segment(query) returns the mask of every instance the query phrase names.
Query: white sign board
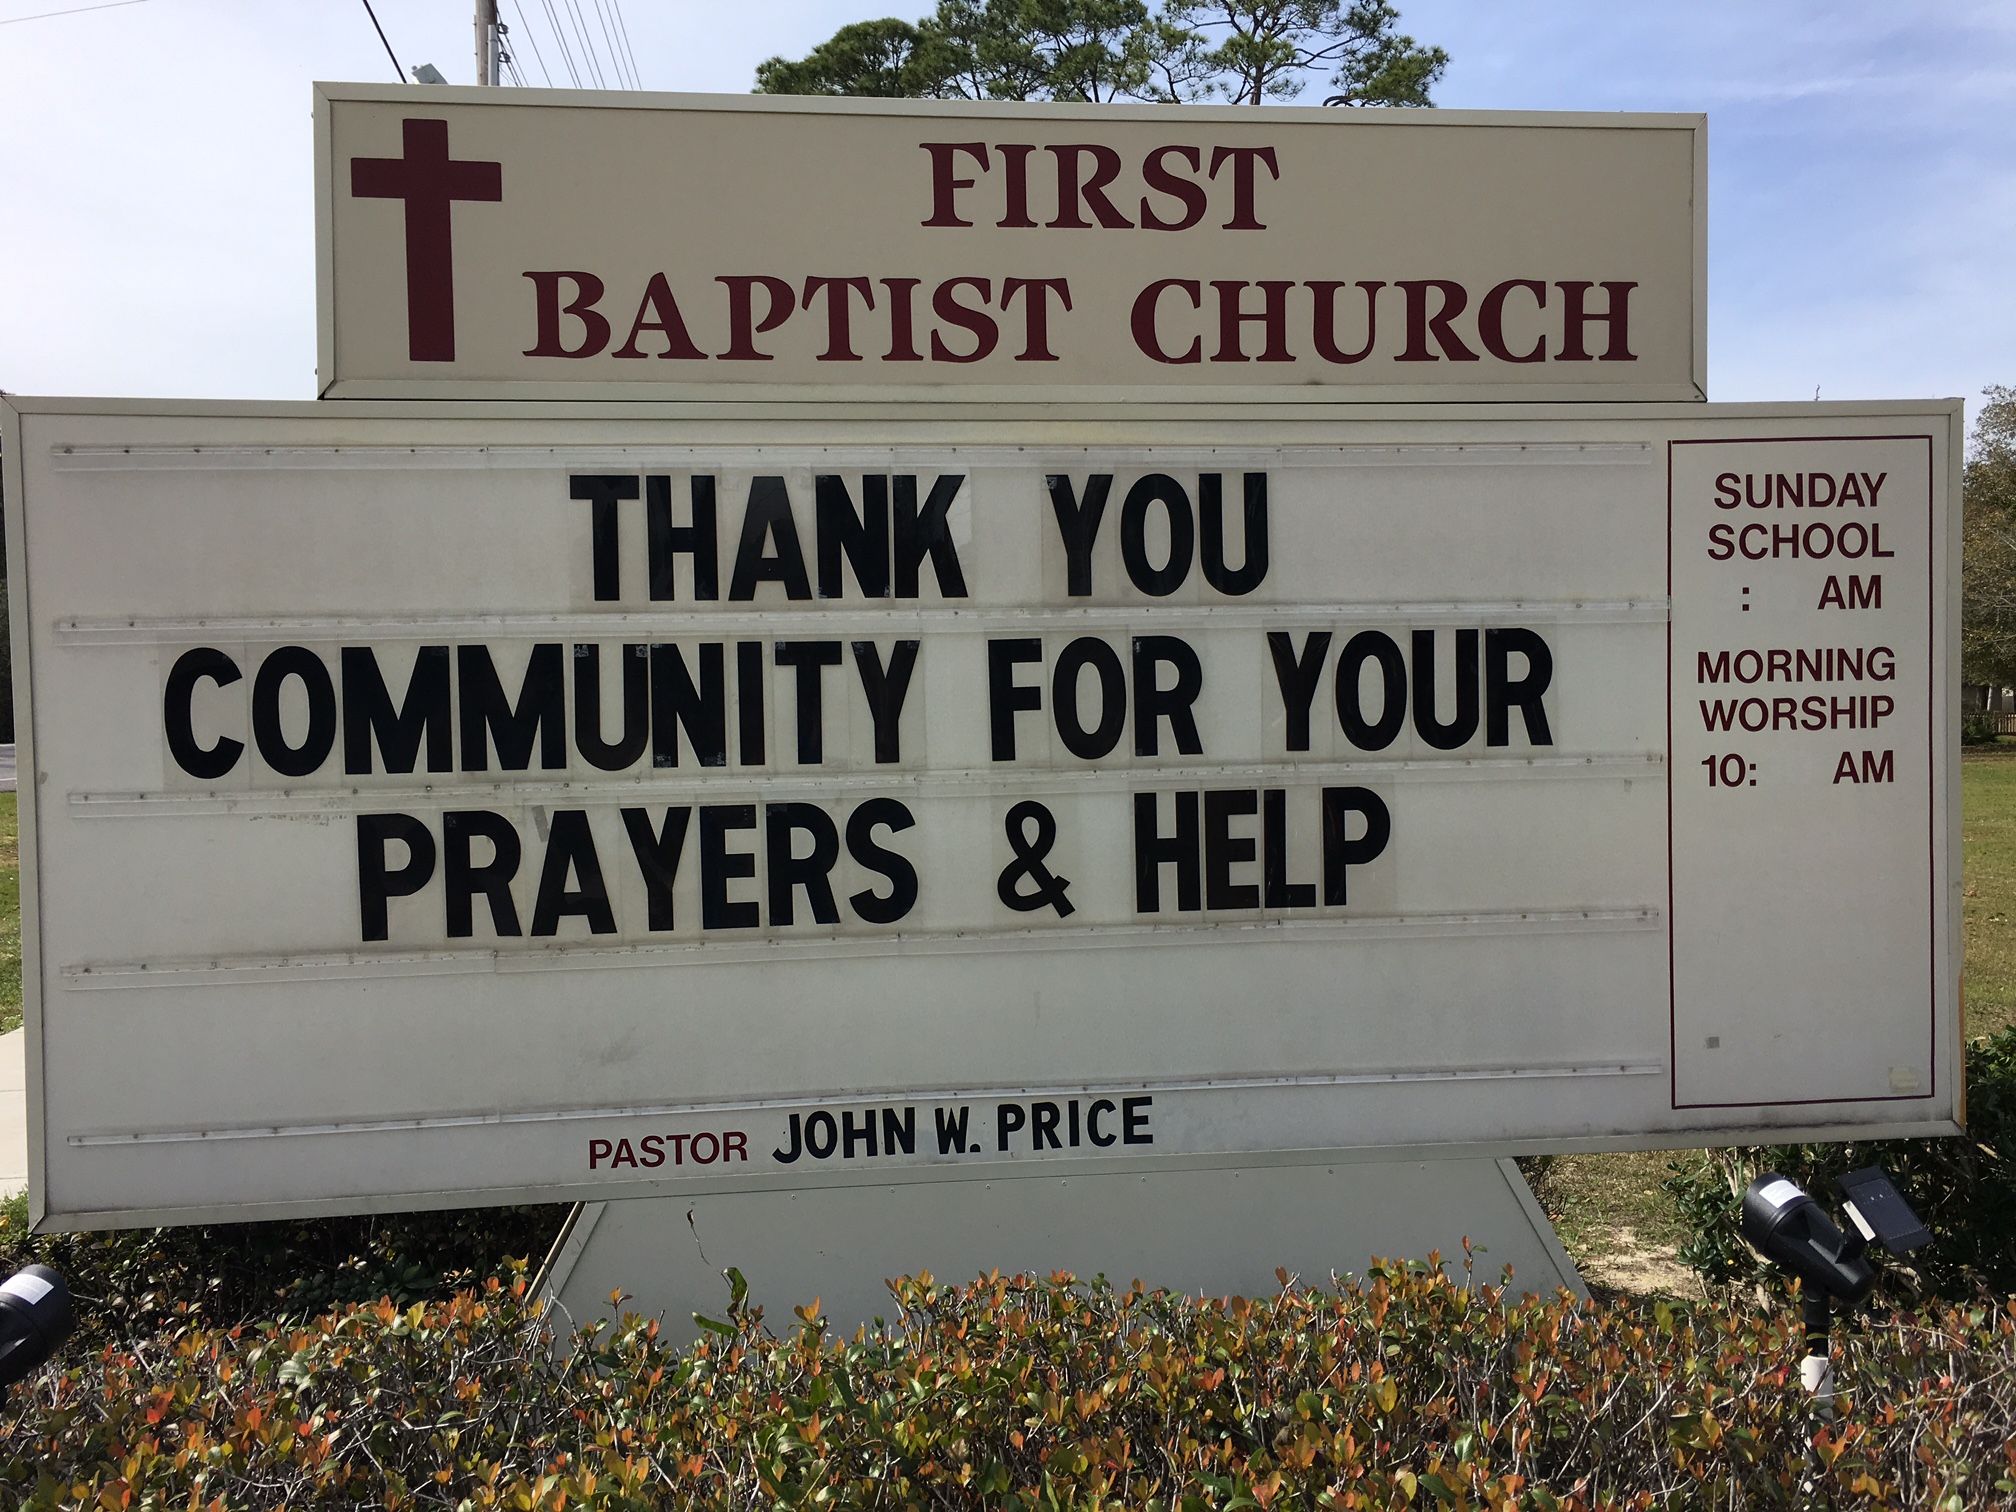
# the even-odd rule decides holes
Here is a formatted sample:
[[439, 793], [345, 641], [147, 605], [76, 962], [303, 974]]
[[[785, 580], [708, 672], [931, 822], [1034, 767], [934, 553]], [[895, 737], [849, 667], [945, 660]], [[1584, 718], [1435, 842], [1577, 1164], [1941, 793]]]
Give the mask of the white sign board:
[[321, 390], [325, 397], [718, 397], [724, 388], [773, 397], [1098, 396], [1145, 389], [1211, 397], [1699, 400], [1705, 396], [1705, 117], [1662, 115], [986, 104], [318, 84], [316, 98]]
[[999, 1162], [1066, 1171], [1385, 1147], [1466, 1151], [1954, 1128], [1957, 1009], [1957, 404], [1409, 410], [1341, 420], [1281, 409], [1077, 411], [1068, 421], [832, 411], [735, 420], [608, 410], [7, 401], [7, 527], [20, 701], [24, 942], [37, 1211], [71, 1225], [872, 1180]]

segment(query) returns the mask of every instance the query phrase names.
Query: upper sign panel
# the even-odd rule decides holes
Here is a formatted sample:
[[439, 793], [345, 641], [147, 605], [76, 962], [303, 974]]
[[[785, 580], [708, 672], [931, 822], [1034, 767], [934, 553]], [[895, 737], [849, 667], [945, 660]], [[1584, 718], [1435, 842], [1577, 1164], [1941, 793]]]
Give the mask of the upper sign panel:
[[334, 85], [317, 85], [320, 388], [325, 397], [639, 397], [1053, 398], [1179, 391], [1200, 398], [1691, 400], [1704, 397], [1704, 117], [1119, 106], [1044, 106]]

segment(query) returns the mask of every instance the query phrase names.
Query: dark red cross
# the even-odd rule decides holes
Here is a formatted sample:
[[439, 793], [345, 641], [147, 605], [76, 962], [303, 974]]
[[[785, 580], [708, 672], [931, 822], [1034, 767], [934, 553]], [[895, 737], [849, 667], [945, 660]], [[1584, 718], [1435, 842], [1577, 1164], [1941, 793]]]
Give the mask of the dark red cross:
[[352, 163], [352, 197], [396, 198], [404, 200], [410, 358], [414, 361], [454, 361], [455, 341], [451, 217], [452, 201], [501, 201], [501, 163], [452, 160], [448, 154], [448, 126], [444, 120], [406, 119], [403, 123], [404, 159], [353, 158]]

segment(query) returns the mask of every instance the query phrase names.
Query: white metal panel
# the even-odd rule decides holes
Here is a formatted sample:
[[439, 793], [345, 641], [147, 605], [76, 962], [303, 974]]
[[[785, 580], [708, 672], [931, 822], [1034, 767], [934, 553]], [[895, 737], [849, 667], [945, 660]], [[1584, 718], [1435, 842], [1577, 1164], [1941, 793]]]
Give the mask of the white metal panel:
[[1208, 399], [1306, 398], [1312, 389], [1383, 400], [1444, 398], [1697, 400], [1705, 396], [1706, 118], [1696, 114], [1404, 111], [832, 99], [316, 85], [320, 374], [325, 397], [716, 397], [725, 389], [796, 398], [1103, 397], [1138, 388]]
[[[85, 1222], [823, 1182], [994, 1162], [1084, 1170], [1374, 1147], [1463, 1149], [1952, 1126], [1957, 1028], [1949, 679], [1954, 406], [1797, 406], [1799, 473], [1882, 472], [1883, 605], [1748, 613], [1702, 542], [1717, 516], [1686, 470], [1795, 429], [1771, 409], [1411, 410], [1349, 420], [1300, 412], [715, 417], [636, 410], [11, 403], [7, 441], [10, 561], [23, 663], [23, 854], [39, 1203], [53, 1220]], [[947, 524], [967, 591], [946, 594], [927, 560], [916, 598], [788, 598], [776, 583], [727, 599], [752, 479], [777, 478], [816, 577], [816, 477], [840, 476], [858, 509], [873, 477], [962, 478]], [[1889, 779], [1862, 783], [1861, 732], [1767, 730], [1754, 791], [1705, 788], [1695, 653], [1741, 650], [1754, 622], [1765, 652], [1793, 635], [1894, 651]], [[1549, 649], [1543, 733], [1519, 704], [1442, 750], [1407, 716], [1387, 745], [1353, 737], [1336, 711], [1336, 660], [1354, 635], [1384, 635], [1412, 679], [1417, 632], [1436, 652], [1438, 721], [1455, 718], [1456, 647], [1526, 631]], [[1125, 494], [1149, 472], [1184, 481], [1199, 518], [1206, 474], [1220, 476], [1234, 561], [1246, 472], [1266, 475], [1269, 571], [1249, 593], [1134, 587], [1121, 551]], [[697, 766], [689, 725], [610, 772], [582, 756], [574, 646], [600, 646], [605, 740], [616, 740], [623, 646], [674, 647], [692, 676], [722, 647], [723, 765]], [[715, 479], [721, 599], [696, 599], [683, 557], [671, 601], [649, 597], [646, 499], [618, 503], [619, 596], [596, 599], [591, 504], [568, 496], [583, 475], [664, 476], [685, 525], [693, 476]], [[397, 701], [424, 646], [449, 646], [448, 769], [346, 771], [344, 647], [367, 648]], [[484, 649], [511, 699], [539, 644], [564, 648], [562, 764], [465, 770], [463, 647]], [[1067, 645], [1099, 640], [1128, 684], [1113, 750], [1080, 757], [1058, 732], [1052, 670]], [[795, 859], [833, 822], [832, 923], [801, 884], [780, 922], [763, 829], [701, 831], [700, 811], [799, 804]], [[1135, 639], [1157, 635], [1196, 653], [1198, 751], [1184, 754], [1164, 713], [1154, 755], [1137, 750]], [[438, 864], [417, 892], [385, 899], [385, 938], [365, 938], [361, 821], [392, 813], [426, 829]], [[504, 912], [480, 892], [449, 934], [448, 814], [489, 813], [522, 850]], [[1181, 794], [1199, 799], [1198, 882], [1216, 856], [1220, 895], [1182, 908], [1182, 865], [1162, 866], [1156, 909], [1137, 892], [1137, 802], [1171, 835]], [[1367, 792], [1391, 815], [1387, 846], [1347, 868], [1344, 901], [1324, 897], [1324, 790]], [[853, 641], [920, 643], [894, 760], [881, 760]], [[169, 751], [172, 668], [198, 647], [230, 658], [239, 680], [201, 679], [186, 701], [196, 743], [244, 742], [228, 773], [199, 777]], [[1073, 595], [1047, 477], [1115, 479], [1085, 595]], [[337, 724], [311, 771], [275, 770], [311, 722], [300, 676], [259, 715], [261, 671], [287, 646], [327, 672]], [[622, 810], [696, 810], [661, 926]], [[1071, 907], [1015, 911], [1011, 807], [1043, 804], [1057, 835], [1039, 861]], [[589, 843], [608, 888], [610, 933], [579, 911], [532, 930], [555, 833], [575, 835], [576, 861], [547, 890], [581, 892]], [[1296, 749], [1268, 636], [1327, 634], [1305, 749]], [[798, 670], [776, 662], [775, 642], [832, 641], [820, 760], [800, 760]], [[996, 759], [990, 644], [1018, 639], [1042, 657], [1009, 669], [1043, 704], [1014, 714], [1015, 757]], [[902, 918], [874, 916], [902, 869], [847, 836], [849, 816], [875, 801], [901, 804], [914, 824], [869, 833], [918, 877]], [[742, 744], [740, 644], [761, 649], [762, 759]], [[707, 919], [705, 879], [748, 857], [721, 893], [755, 920]], [[1278, 896], [1266, 897], [1267, 791], [1280, 792]], [[1151, 567], [1168, 549], [1166, 508], [1144, 530]], [[1357, 696], [1367, 719], [1383, 700], [1367, 670]], [[1858, 781], [1830, 780], [1852, 742]]]
[[1424, 1258], [1434, 1250], [1460, 1279], [1471, 1243], [1469, 1279], [1501, 1285], [1509, 1267], [1513, 1291], [1550, 1295], [1559, 1286], [1586, 1297], [1586, 1289], [1512, 1160], [1475, 1159], [1283, 1165], [835, 1187], [817, 1191], [712, 1193], [690, 1200], [653, 1199], [588, 1203], [558, 1246], [543, 1283], [574, 1326], [627, 1311], [663, 1317], [676, 1336], [695, 1312], [719, 1318], [727, 1306], [726, 1267], [742, 1270], [753, 1302], [774, 1319], [814, 1302], [841, 1334], [896, 1311], [885, 1280], [928, 1270], [940, 1283], [962, 1283], [993, 1271], [1047, 1276], [1057, 1270], [1211, 1296], [1267, 1296], [1278, 1287], [1277, 1267], [1308, 1286], [1328, 1286], [1333, 1276], [1364, 1275], [1376, 1258]]
[[[1950, 739], [1917, 689], [1934, 685], [1938, 527], [1932, 477], [1938, 438], [1929, 434], [1814, 440], [1790, 425], [1784, 434], [1673, 446], [1673, 762], [1691, 780], [1673, 782], [1675, 1099], [1678, 1106], [1920, 1097], [1938, 1075], [1940, 1028], [1934, 1010], [1937, 817], [1932, 772]], [[1923, 930], [1872, 940], [1869, 919], [1903, 920], [1916, 910]], [[1842, 967], [1865, 977], [1860, 992], [1841, 998]], [[1781, 859], [1790, 853], [1809, 881], [1791, 885]], [[1916, 1019], [1897, 1005], [1923, 997]]]

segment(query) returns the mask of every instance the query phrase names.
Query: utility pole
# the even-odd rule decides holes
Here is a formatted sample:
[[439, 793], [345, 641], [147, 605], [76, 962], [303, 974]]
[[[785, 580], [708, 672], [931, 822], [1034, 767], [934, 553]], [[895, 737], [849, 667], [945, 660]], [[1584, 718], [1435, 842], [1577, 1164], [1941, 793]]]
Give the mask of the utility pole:
[[478, 85], [491, 86], [499, 85], [499, 26], [497, 0], [475, 0], [474, 25], [477, 81]]

